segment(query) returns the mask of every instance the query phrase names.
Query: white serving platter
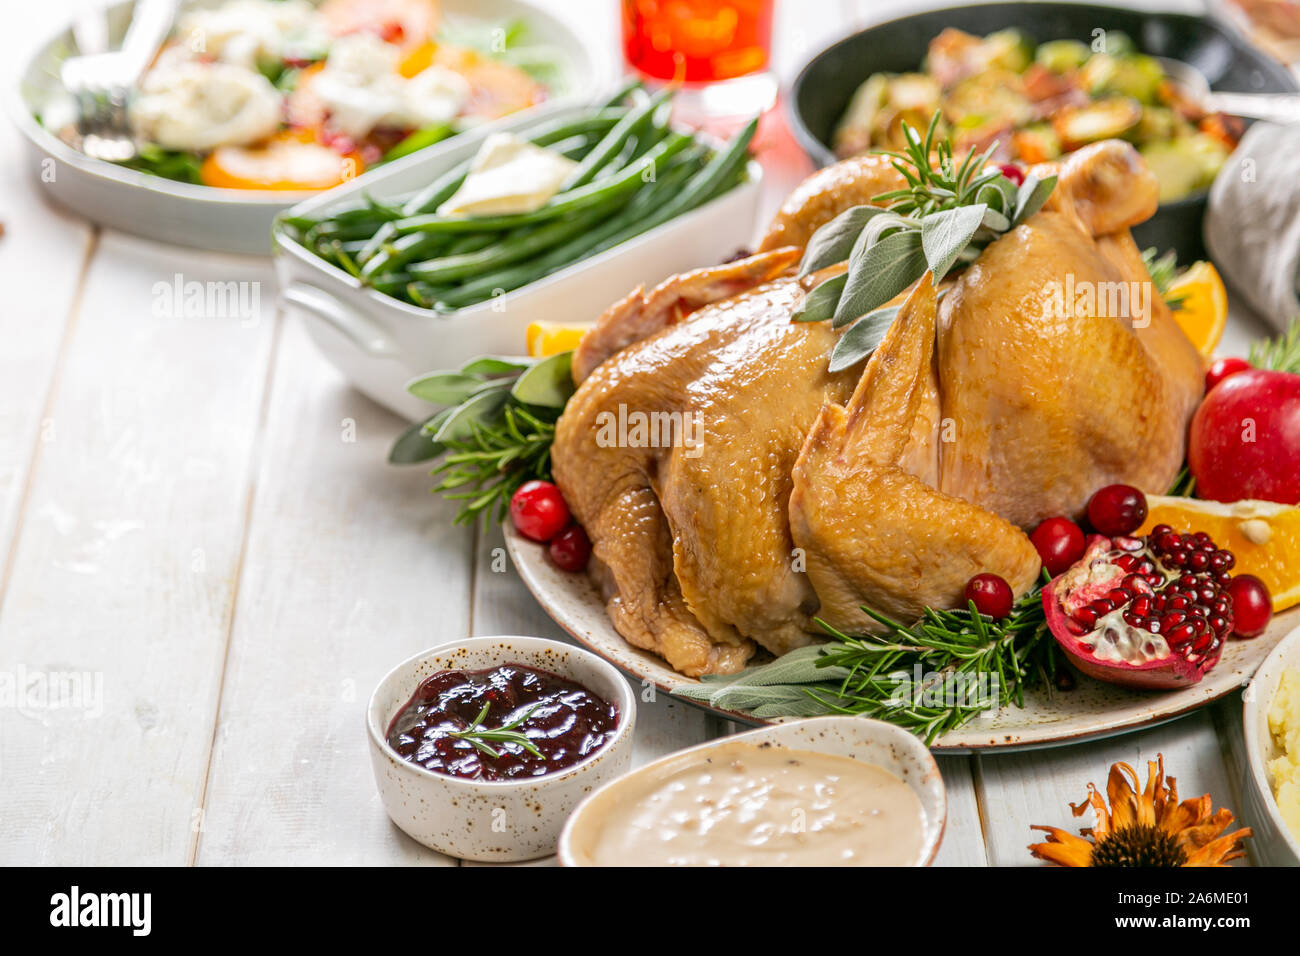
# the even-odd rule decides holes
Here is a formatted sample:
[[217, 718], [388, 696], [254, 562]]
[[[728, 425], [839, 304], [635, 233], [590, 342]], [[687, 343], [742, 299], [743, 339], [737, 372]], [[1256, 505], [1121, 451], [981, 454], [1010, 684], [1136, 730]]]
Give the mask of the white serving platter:
[[[1071, 691], [1027, 691], [1024, 708], [1006, 707], [985, 717], [978, 717], [936, 741], [932, 749], [947, 752], [1029, 749], [1082, 742], [1146, 728], [1183, 716], [1230, 694], [1240, 692], [1270, 652], [1287, 633], [1300, 626], [1300, 606], [1276, 616], [1265, 634], [1252, 640], [1230, 640], [1218, 665], [1195, 686], [1168, 692], [1136, 692], [1077, 675], [1077, 684]], [[526, 586], [550, 616], [573, 638], [639, 680], [664, 692], [700, 683], [678, 673], [658, 657], [629, 645], [608, 620], [603, 602], [586, 575], [562, 572], [547, 558], [545, 546], [527, 540], [507, 525], [504, 530], [507, 549]], [[744, 724], [772, 723], [689, 699], [682, 700]]]
[[[263, 255], [269, 254], [271, 223], [280, 212], [308, 197], [321, 194], [226, 189], [176, 182], [88, 157], [69, 146], [38, 122], [35, 115], [61, 90], [57, 65], [77, 51], [70, 24], [39, 46], [19, 72], [17, 84], [6, 93], [6, 108], [26, 141], [25, 171], [53, 203], [103, 225], [164, 242], [212, 250]], [[512, 122], [544, 116], [593, 96], [598, 88], [612, 82], [613, 64], [597, 61], [581, 41], [561, 20], [521, 0], [442, 0], [446, 16], [490, 21], [520, 18], [527, 20], [533, 41], [557, 49], [568, 67], [559, 92], [546, 102], [508, 118]], [[110, 46], [117, 47], [129, 23], [135, 0], [128, 0], [107, 7]], [[397, 165], [452, 150], [467, 133], [358, 177], [350, 186], [366, 183]], [[213, 6], [220, 0], [196, 0], [187, 7]]]

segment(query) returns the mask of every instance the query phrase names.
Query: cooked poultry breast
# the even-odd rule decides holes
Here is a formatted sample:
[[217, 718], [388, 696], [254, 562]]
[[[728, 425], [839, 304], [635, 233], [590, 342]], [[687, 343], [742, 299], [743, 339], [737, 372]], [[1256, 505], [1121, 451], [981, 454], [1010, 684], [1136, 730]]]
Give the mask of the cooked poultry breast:
[[[858, 632], [872, 626], [861, 605], [907, 621], [929, 606], [956, 606], [969, 577], [984, 570], [999, 574], [1022, 593], [1039, 573], [1039, 559], [1024, 531], [1051, 514], [1079, 514], [1095, 487], [1119, 481], [1163, 492], [1182, 464], [1186, 429], [1200, 392], [1201, 361], [1156, 293], [1127, 229], [1156, 208], [1156, 181], [1129, 145], [1109, 141], [1070, 155], [1048, 205], [986, 249], [974, 264], [936, 289], [928, 276], [911, 289], [879, 349], [856, 367], [830, 374], [826, 363], [838, 333], [825, 324], [790, 321], [808, 289], [831, 273], [797, 279], [792, 270], [813, 231], [842, 211], [898, 184], [898, 174], [878, 157], [859, 157], [817, 173], [787, 201], [753, 258], [674, 277], [652, 290], [638, 289], [606, 312], [575, 354], [576, 392], [559, 422], [552, 454], [554, 477], [593, 542], [595, 571], [613, 624], [631, 644], [658, 653], [685, 675], [736, 671], [761, 647], [777, 654], [816, 640], [815, 618]], [[1123, 315], [1076, 295], [1086, 289], [1126, 291]]]

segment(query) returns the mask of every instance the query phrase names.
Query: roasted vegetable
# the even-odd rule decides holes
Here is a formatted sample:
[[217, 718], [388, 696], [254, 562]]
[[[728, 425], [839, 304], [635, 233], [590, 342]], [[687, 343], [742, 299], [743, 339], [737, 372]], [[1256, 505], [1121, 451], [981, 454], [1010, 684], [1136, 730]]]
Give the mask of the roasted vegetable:
[[1055, 73], [1063, 73], [1081, 68], [1091, 55], [1088, 45], [1076, 40], [1056, 40], [1041, 44], [1036, 51], [1035, 58], [1036, 62]]
[[1142, 107], [1136, 100], [1125, 97], [1113, 97], [1093, 102], [1086, 106], [1062, 110], [1053, 118], [1052, 125], [1066, 150], [1072, 150], [1089, 143], [1105, 139], [1123, 137], [1136, 127], [1142, 117]]

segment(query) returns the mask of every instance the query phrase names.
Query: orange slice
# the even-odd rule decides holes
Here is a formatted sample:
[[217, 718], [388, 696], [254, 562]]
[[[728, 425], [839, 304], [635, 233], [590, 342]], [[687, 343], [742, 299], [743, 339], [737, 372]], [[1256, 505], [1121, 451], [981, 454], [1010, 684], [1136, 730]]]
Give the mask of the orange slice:
[[546, 357], [576, 348], [583, 336], [590, 329], [589, 325], [568, 324], [538, 321], [529, 324], [526, 331], [527, 352], [530, 356], [538, 358]]
[[1177, 497], [1148, 496], [1148, 518], [1138, 533], [1147, 534], [1157, 524], [1167, 524], [1181, 531], [1204, 531], [1222, 548], [1232, 551], [1237, 559], [1232, 573], [1248, 573], [1257, 576], [1269, 587], [1275, 613], [1300, 602], [1300, 507], [1256, 500], [1247, 500], [1225, 503]]
[[1179, 307], [1172, 312], [1180, 327], [1202, 355], [1207, 357], [1212, 355], [1222, 336], [1226, 323], [1228, 307], [1225, 287], [1215, 267], [1208, 262], [1199, 261], [1174, 280], [1166, 293], [1166, 298], [1180, 298]]
[[213, 151], [204, 161], [200, 169], [200, 177], [205, 185], [233, 189], [295, 191], [324, 190], [356, 177], [364, 168], [359, 156], [354, 154], [342, 155], [316, 142], [309, 132], [286, 132], [273, 137], [264, 145], [252, 147], [221, 147]]

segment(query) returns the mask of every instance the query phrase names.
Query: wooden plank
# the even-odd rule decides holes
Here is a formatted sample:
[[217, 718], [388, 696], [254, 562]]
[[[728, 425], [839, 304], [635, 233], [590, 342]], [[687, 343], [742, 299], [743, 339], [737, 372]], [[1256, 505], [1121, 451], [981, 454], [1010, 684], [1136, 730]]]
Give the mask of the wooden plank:
[[249, 537], [236, 611], [197, 858], [199, 864], [450, 864], [455, 862], [420, 846], [396, 829], [385, 815], [373, 782], [363, 716], [370, 694], [385, 671], [417, 652], [464, 637], [469, 628], [471, 532], [451, 526], [452, 508], [429, 494], [427, 469], [388, 466], [386, 449], [405, 424], [349, 387], [313, 348], [299, 321], [286, 324], [272, 382], [263, 459], [256, 478]]
[[1091, 811], [1076, 820], [1071, 814], [1069, 804], [1085, 800], [1089, 781], [1104, 791], [1109, 766], [1118, 760], [1129, 764], [1138, 772], [1140, 785], [1146, 782], [1146, 762], [1163, 753], [1167, 775], [1177, 778], [1180, 795], [1185, 798], [1209, 792], [1218, 807], [1233, 799], [1227, 771], [1211, 717], [1206, 710], [1147, 731], [1075, 746], [1010, 754], [982, 754], [977, 757], [977, 782], [991, 866], [1025, 866], [1035, 862], [1025, 847], [1042, 839], [1041, 832], [1028, 829], [1034, 824], [1051, 825], [1076, 830], [1091, 823]]
[[947, 821], [944, 837], [933, 866], [986, 866], [988, 862], [974, 776], [974, 758], [966, 756], [941, 756], [936, 758], [945, 783], [948, 807]]
[[261, 261], [160, 248], [150, 242], [108, 233], [92, 265], [31, 486], [0, 619], [0, 672], [33, 681], [35, 687], [58, 688], [55, 672], [86, 676], [82, 694], [67, 707], [34, 706], [1, 709], [0, 860], [10, 863], [178, 864], [187, 857], [191, 823], [206, 764], [243, 527], [248, 480], [271, 341], [271, 325], [258, 308], [246, 320], [169, 309], [155, 282], [250, 282], [249, 291], [269, 285], [269, 269]]

